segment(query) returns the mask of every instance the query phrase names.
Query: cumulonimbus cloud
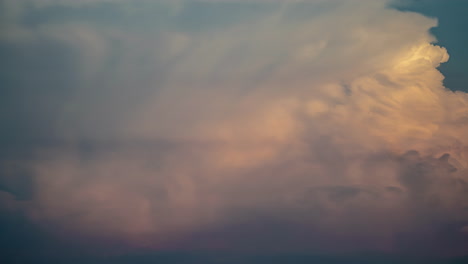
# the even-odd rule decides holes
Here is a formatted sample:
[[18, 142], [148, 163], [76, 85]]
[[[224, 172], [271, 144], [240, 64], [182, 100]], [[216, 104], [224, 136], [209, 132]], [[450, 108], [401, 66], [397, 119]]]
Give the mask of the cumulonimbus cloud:
[[[64, 146], [40, 151], [41, 158], [27, 164], [34, 173], [34, 194], [30, 201], [15, 205], [10, 196], [1, 195], [5, 210], [23, 210], [27, 216], [57, 235], [97, 241], [120, 240], [133, 247], [202, 249], [329, 250], [378, 250], [393, 251], [437, 249], [441, 252], [466, 253], [468, 212], [468, 94], [443, 88], [443, 76], [436, 68], [449, 59], [447, 51], [437, 45], [429, 31], [437, 22], [419, 14], [391, 9], [388, 1], [340, 1], [336, 0], [284, 4], [264, 3], [260, 11], [248, 13], [251, 4], [237, 2], [239, 16], [207, 22], [185, 4], [161, 22], [162, 26], [144, 24], [123, 26], [110, 18], [107, 24], [99, 20], [75, 19], [59, 23], [46, 21], [34, 28], [16, 24], [7, 39], [14, 42], [53, 40], [76, 53], [76, 75], [81, 85], [58, 116], [55, 129]], [[213, 4], [205, 3], [198, 6], [223, 15], [227, 8], [211, 9]], [[144, 10], [136, 9], [126, 14], [135, 19]], [[195, 24], [179, 22], [192, 15]], [[152, 8], [173, 8], [161, 3]], [[116, 10], [123, 3], [114, 2]]]

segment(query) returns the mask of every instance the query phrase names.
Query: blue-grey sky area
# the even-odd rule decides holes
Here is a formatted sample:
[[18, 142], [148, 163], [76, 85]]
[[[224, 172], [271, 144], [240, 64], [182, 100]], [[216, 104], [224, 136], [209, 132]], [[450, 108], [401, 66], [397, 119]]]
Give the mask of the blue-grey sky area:
[[288, 263], [468, 263], [468, 57], [468, 0], [250, 0], [0, 0], [0, 263], [123, 263], [189, 264], [194, 263]]
[[468, 1], [462, 0], [448, 0], [444, 1], [438, 0], [413, 0], [408, 4], [403, 6], [402, 10], [408, 10], [422, 13], [426, 15], [438, 18], [439, 24], [432, 31], [438, 39], [438, 43], [442, 46], [446, 47], [451, 57], [449, 61], [441, 66], [440, 69], [445, 76], [445, 85], [450, 89], [455, 90], [468, 91], [467, 85], [468, 81], [468, 67], [465, 65], [468, 60], [468, 52], [466, 48], [468, 41], [468, 34], [465, 33], [468, 26], [468, 19], [465, 17], [468, 12]]

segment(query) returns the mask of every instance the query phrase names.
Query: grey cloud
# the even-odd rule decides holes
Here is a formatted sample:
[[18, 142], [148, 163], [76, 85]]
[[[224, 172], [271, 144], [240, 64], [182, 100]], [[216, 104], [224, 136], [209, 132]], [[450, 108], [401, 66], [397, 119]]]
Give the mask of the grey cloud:
[[[5, 147], [22, 153], [15, 155], [2, 149], [2, 187], [5, 191], [0, 200], [56, 239], [86, 248], [118, 248], [166, 250], [199, 248], [254, 249], [281, 251], [308, 250], [345, 252], [351, 250], [403, 251], [409, 241], [419, 245], [414, 251], [432, 249], [435, 254], [463, 252], [465, 234], [460, 231], [468, 220], [467, 207], [467, 94], [446, 91], [437, 67], [449, 58], [446, 50], [433, 44], [435, 38], [427, 32], [437, 21], [415, 14], [386, 8], [387, 1], [364, 1], [358, 5], [345, 1], [325, 1], [288, 4], [197, 3], [185, 5], [174, 14], [147, 21], [149, 11], [140, 7], [129, 16], [142, 19], [125, 27], [115, 21], [115, 17], [97, 16], [106, 10], [114, 14], [135, 6], [88, 1], [85, 6], [62, 2], [58, 8], [76, 15], [73, 19], [56, 13], [57, 0], [35, 6], [37, 13], [23, 24], [11, 18], [8, 34], [1, 35], [2, 49], [12, 66], [3, 65], [2, 82], [8, 86], [13, 103], [4, 109], [21, 115], [3, 115], [3, 123], [13, 127], [1, 136], [31, 143], [3, 143]], [[231, 5], [238, 6], [241, 16], [223, 16]], [[212, 23], [201, 18], [207, 12], [214, 16]], [[26, 8], [15, 13], [17, 18], [32, 11]], [[261, 5], [261, 12], [250, 10], [250, 5]], [[82, 10], [94, 10], [93, 19]], [[21, 103], [26, 99], [32, 102], [27, 108]], [[14, 199], [23, 190], [24, 199]], [[419, 241], [428, 236], [431, 242]]]

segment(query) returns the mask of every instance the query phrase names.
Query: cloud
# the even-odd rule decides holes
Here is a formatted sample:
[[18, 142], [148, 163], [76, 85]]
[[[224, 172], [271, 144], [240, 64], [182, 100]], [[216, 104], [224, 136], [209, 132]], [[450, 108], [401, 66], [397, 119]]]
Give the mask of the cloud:
[[467, 231], [468, 233], [468, 227], [466, 226], [464, 226], [461, 231], [466, 233]]
[[[38, 16], [36, 24], [13, 22], [0, 38], [7, 45], [53, 42], [71, 56], [67, 63], [74, 66], [49, 73], [54, 77], [73, 76], [55, 89], [66, 89], [55, 111], [43, 112], [40, 107], [25, 119], [43, 115], [53, 120], [48, 129], [55, 144], [35, 148], [33, 159], [20, 160], [31, 171], [33, 188], [30, 199], [19, 207], [28, 218], [55, 236], [78, 243], [108, 246], [113, 240], [132, 248], [173, 249], [249, 249], [290, 251], [311, 250], [322, 251], [379, 250], [388, 252], [405, 251], [407, 241], [417, 241], [410, 251], [431, 249], [435, 253], [466, 253], [467, 237], [459, 237], [468, 222], [468, 137], [468, 94], [446, 90], [442, 84], [443, 76], [436, 68], [449, 59], [446, 49], [437, 45], [428, 30], [437, 25], [436, 21], [418, 14], [390, 9], [387, 1], [362, 1], [358, 4], [347, 1], [304, 1], [290, 4], [237, 2], [231, 3], [184, 2], [183, 8], [159, 19], [149, 15], [172, 8], [160, 3], [136, 5], [96, 1], [82, 8], [61, 6], [75, 16], [59, 17], [53, 9], [57, 2], [17, 13], [23, 19]], [[34, 64], [16, 70], [27, 77], [39, 71], [41, 65]], [[128, 15], [136, 21], [123, 24], [122, 6], [135, 8]], [[2, 204], [15, 208], [14, 193], [1, 196]], [[11, 176], [1, 176], [1, 180], [13, 186]], [[229, 5], [235, 5], [237, 13], [232, 17]]]

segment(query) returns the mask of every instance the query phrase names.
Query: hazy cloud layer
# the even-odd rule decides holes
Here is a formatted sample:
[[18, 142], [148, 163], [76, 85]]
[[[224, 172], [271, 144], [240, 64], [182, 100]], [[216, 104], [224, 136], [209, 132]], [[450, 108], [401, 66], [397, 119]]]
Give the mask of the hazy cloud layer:
[[26, 156], [2, 153], [0, 208], [5, 213], [19, 213], [53, 236], [78, 243], [112, 247], [119, 245], [132, 248], [171, 249], [221, 249], [336, 252], [371, 250], [390, 252], [425, 252], [429, 249], [435, 254], [467, 254], [468, 240], [468, 94], [446, 90], [437, 67], [449, 59], [447, 50], [436, 45], [428, 30], [437, 25], [437, 21], [415, 13], [397, 11], [388, 7], [389, 1], [326, 1], [261, 2], [221, 1], [85, 1], [80, 4], [70, 1], [4, 1], [7, 10], [0, 41], [10, 60], [2, 79], [14, 104], [3, 106], [5, 110], [18, 114], [16, 120], [6, 115], [0, 120], [12, 128], [0, 134], [8, 140], [35, 142]]

